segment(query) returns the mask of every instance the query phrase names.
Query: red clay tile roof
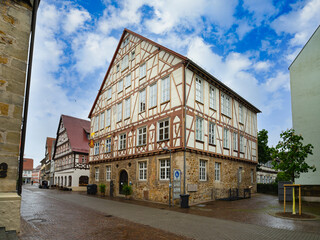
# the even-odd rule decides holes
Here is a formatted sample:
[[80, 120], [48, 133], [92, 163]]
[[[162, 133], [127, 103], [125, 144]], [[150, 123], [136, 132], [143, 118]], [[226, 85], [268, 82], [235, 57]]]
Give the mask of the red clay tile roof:
[[24, 158], [23, 161], [23, 170], [31, 170], [32, 172], [33, 168], [33, 159], [28, 158]]
[[62, 114], [60, 122], [62, 119], [63, 123], [63, 124], [66, 129], [67, 135], [69, 139], [72, 151], [76, 152], [89, 153], [89, 141], [87, 137], [87, 133], [90, 133], [90, 121], [85, 120], [69, 116], [63, 115]]

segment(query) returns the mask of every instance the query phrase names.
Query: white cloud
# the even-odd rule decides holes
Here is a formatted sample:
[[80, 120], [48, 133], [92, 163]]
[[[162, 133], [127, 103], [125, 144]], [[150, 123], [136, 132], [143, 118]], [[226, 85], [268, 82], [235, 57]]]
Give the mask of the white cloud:
[[237, 27], [236, 31], [239, 37], [239, 40], [242, 40], [245, 35], [251, 31], [254, 27], [248, 24], [248, 21], [244, 20], [240, 20], [238, 24], [238, 29]]
[[278, 13], [277, 9], [273, 6], [272, 0], [265, 0], [261, 1], [253, 0], [244, 0], [243, 7], [249, 11], [251, 13], [253, 13], [253, 17], [252, 21], [254, 21], [255, 25], [259, 26], [260, 25], [262, 21], [267, 20], [272, 16]]
[[289, 73], [278, 72], [276, 76], [274, 77], [269, 78], [266, 82], [265, 85], [266, 90], [270, 92], [275, 92], [281, 89], [283, 89], [289, 91], [290, 89], [290, 80]]
[[254, 69], [257, 71], [268, 71], [273, 64], [268, 60], [269, 61], [258, 61], [258, 62], [254, 64]]
[[78, 30], [78, 29], [82, 28], [85, 22], [91, 19], [91, 17], [89, 13], [85, 10], [81, 10], [73, 8], [68, 12], [66, 14], [66, 23], [68, 24], [64, 24], [63, 27], [65, 31], [67, 34], [71, 34]]
[[304, 1], [307, 3], [303, 5], [299, 4], [293, 5], [293, 10], [286, 15], [282, 15], [275, 20], [271, 25], [274, 30], [279, 34], [283, 33], [282, 32], [294, 35], [290, 43], [292, 47], [297, 46], [303, 46], [311, 36], [318, 26], [320, 22], [320, 0], [311, 0], [309, 1]]

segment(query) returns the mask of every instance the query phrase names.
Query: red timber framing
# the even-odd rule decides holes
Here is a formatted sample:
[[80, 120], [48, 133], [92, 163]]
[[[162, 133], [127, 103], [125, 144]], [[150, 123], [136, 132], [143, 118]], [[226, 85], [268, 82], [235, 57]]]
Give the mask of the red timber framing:
[[[125, 99], [130, 98], [131, 104], [130, 117], [116, 123], [114, 128], [96, 132], [92, 137], [94, 141], [100, 143], [100, 154], [90, 154], [90, 164], [109, 162], [127, 159], [162, 154], [166, 153], [162, 150], [166, 146], [174, 152], [179, 151], [194, 152], [205, 155], [219, 158], [256, 164], [252, 159], [252, 142], [256, 143], [257, 149], [257, 138], [246, 132], [246, 124], [239, 123], [236, 110], [235, 100], [255, 114], [261, 112], [259, 110], [228, 87], [187, 58], [144, 37], [125, 28], [122, 35], [89, 115], [90, 119], [111, 108], [112, 118], [117, 118], [115, 111], [119, 102], [123, 104]], [[221, 132], [216, 131], [216, 138], [215, 151], [207, 150], [210, 148], [202, 143], [202, 148], [195, 147], [197, 142], [194, 137], [193, 147], [189, 146], [190, 136], [195, 134], [195, 129], [188, 124], [185, 116], [191, 119], [191, 126], [195, 125], [196, 115], [209, 122], [213, 122], [216, 128], [222, 128], [227, 127], [231, 134], [235, 132], [242, 135], [247, 141], [246, 155], [241, 156], [239, 148], [236, 156], [233, 155], [233, 149], [229, 148], [229, 154], [217, 153], [217, 144], [223, 150], [223, 137]], [[219, 90], [218, 103], [221, 107], [220, 95], [221, 91], [231, 96], [231, 115], [236, 117], [227, 117], [217, 110], [213, 110], [208, 114], [204, 114], [204, 105], [195, 101], [194, 107], [187, 106], [185, 99], [188, 101], [195, 82], [196, 74]], [[157, 106], [149, 107], [149, 100], [146, 96], [146, 104], [145, 111], [139, 112], [139, 93], [145, 89], [148, 97], [150, 88], [154, 83], [160, 88], [160, 81], [169, 75], [170, 78], [170, 96], [168, 101], [160, 103], [161, 92], [157, 91]], [[158, 122], [164, 119], [169, 119], [170, 124], [169, 139], [165, 141], [158, 141], [159, 128]], [[115, 72], [125, 56], [131, 53], [132, 49], [140, 60], [136, 64], [130, 63], [128, 68]], [[118, 90], [118, 82], [130, 73], [132, 80], [130, 89], [124, 89], [121, 94]], [[141, 146], [137, 146], [137, 130], [142, 127], [146, 127], [147, 131], [146, 144]], [[126, 132], [126, 145], [124, 150], [119, 150], [119, 135]], [[112, 90], [112, 99], [101, 105], [102, 97], [110, 87]], [[144, 63], [148, 63], [145, 77], [140, 79], [139, 74], [139, 69]], [[111, 137], [111, 152], [105, 152], [104, 140]], [[192, 74], [191, 82], [186, 82], [185, 69], [191, 70]], [[127, 47], [123, 49], [122, 44], [127, 36], [131, 36]], [[204, 132], [204, 137], [208, 139], [208, 132]], [[250, 156], [250, 158], [243, 157]]]

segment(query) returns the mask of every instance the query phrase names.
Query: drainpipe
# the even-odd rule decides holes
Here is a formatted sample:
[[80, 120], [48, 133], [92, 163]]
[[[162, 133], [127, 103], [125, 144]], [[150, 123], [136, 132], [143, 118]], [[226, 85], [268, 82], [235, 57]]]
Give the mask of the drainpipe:
[[21, 195], [22, 191], [22, 178], [23, 166], [23, 162], [25, 143], [26, 134], [27, 120], [28, 114], [29, 96], [30, 88], [31, 76], [32, 66], [33, 56], [34, 44], [35, 36], [36, 22], [37, 12], [40, 1], [41, 0], [34, 0], [32, 15], [31, 30], [31, 39], [29, 47], [28, 65], [27, 72], [26, 86], [25, 95], [24, 107], [22, 125], [20, 145], [19, 169], [18, 184], [18, 195], [22, 196]]
[[186, 113], [187, 109], [186, 104], [186, 71], [188, 66], [190, 62], [188, 61], [187, 65], [185, 66], [184, 73], [184, 109], [185, 107], [184, 116], [184, 148], [185, 146], [184, 155], [184, 167], [183, 171], [184, 175], [184, 192], [183, 190], [184, 196], [186, 193], [186, 150], [187, 148], [186, 143], [187, 145], [186, 136]]

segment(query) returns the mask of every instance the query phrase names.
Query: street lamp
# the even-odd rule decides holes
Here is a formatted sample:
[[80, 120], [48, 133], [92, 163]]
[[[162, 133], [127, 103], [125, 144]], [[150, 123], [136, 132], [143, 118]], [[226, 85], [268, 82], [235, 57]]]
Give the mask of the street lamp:
[[171, 207], [171, 191], [172, 185], [171, 180], [171, 149], [168, 149], [168, 147], [163, 147], [165, 148], [161, 148], [163, 149], [161, 150], [168, 151], [170, 152], [170, 158], [169, 173], [170, 171], [169, 178], [169, 207]]

